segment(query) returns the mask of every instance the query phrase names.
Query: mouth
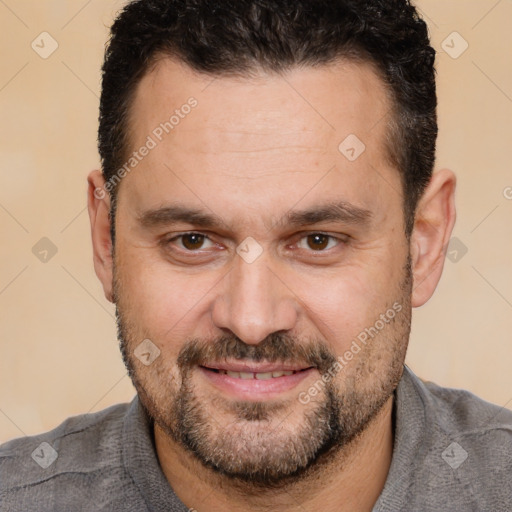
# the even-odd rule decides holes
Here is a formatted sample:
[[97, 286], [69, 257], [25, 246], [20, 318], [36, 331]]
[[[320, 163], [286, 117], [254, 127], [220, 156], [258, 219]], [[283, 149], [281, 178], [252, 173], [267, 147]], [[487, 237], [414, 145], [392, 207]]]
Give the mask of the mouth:
[[225, 362], [225, 363], [201, 365], [198, 369], [208, 382], [223, 393], [240, 399], [249, 400], [268, 399], [279, 395], [296, 387], [299, 383], [316, 370], [313, 366], [271, 363], [253, 363]]
[[226, 375], [232, 378], [247, 380], [255, 379], [260, 380], [266, 380], [288, 376], [301, 372], [309, 370], [311, 367], [294, 370], [286, 370], [252, 371], [247, 370], [243, 371], [238, 371], [221, 368], [213, 368], [205, 366], [201, 366], [206, 370], [214, 372], [222, 375]]

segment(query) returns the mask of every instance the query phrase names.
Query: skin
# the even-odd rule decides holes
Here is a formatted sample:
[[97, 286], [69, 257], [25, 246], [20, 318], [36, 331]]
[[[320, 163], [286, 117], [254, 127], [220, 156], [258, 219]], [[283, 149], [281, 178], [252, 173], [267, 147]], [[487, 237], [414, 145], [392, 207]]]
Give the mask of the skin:
[[[370, 511], [384, 486], [391, 460], [393, 444], [393, 392], [401, 375], [410, 333], [411, 309], [423, 305], [433, 294], [442, 273], [445, 249], [455, 223], [455, 175], [448, 169], [436, 171], [420, 201], [410, 242], [405, 238], [400, 176], [387, 162], [383, 144], [390, 105], [386, 90], [370, 65], [343, 61], [315, 68], [294, 69], [282, 75], [260, 73], [252, 78], [212, 77], [198, 74], [176, 61], [165, 57], [139, 82], [131, 113], [131, 150], [141, 147], [154, 129], [192, 96], [199, 104], [122, 180], [118, 194], [115, 252], [113, 256], [109, 222], [110, 196], [94, 194], [105, 183], [99, 169], [90, 173], [88, 199], [96, 271], [108, 300], [116, 303], [123, 355], [141, 400], [156, 420], [154, 430], [158, 459], [171, 486], [184, 504], [201, 512], [278, 510]], [[194, 364], [179, 356], [190, 355], [194, 340], [204, 361], [218, 361], [222, 354], [243, 356], [244, 362], [265, 354], [270, 361], [283, 361], [278, 347], [285, 347], [291, 363], [313, 362], [316, 349], [323, 348], [332, 360], [344, 356], [359, 333], [372, 326], [395, 304], [401, 309], [307, 404], [298, 401], [325, 373], [326, 367], [313, 368], [295, 387], [266, 399], [258, 396], [241, 399], [213, 385]], [[279, 222], [287, 212], [341, 200], [370, 211], [368, 223], [328, 221], [297, 227]], [[142, 212], [175, 202], [221, 216], [222, 225], [209, 229], [188, 222], [143, 227], [138, 219]], [[310, 419], [324, 416], [326, 404], [333, 404], [342, 433], [323, 454], [313, 452], [322, 445], [323, 425]], [[337, 148], [348, 134], [356, 134], [367, 149], [352, 163]], [[155, 361], [146, 367], [133, 352], [147, 338], [161, 351]], [[248, 236], [256, 240], [263, 253], [249, 264], [235, 251]], [[184, 429], [202, 443], [200, 453], [193, 453], [179, 436]], [[319, 232], [335, 237], [319, 247], [308, 236]], [[169, 239], [191, 231], [208, 235], [205, 239]], [[276, 471], [267, 481], [255, 471], [260, 465]], [[301, 449], [310, 449], [308, 464], [299, 465]], [[216, 469], [200, 457], [216, 453]], [[252, 467], [255, 478], [242, 478]], [[179, 423], [180, 414], [190, 421]]]

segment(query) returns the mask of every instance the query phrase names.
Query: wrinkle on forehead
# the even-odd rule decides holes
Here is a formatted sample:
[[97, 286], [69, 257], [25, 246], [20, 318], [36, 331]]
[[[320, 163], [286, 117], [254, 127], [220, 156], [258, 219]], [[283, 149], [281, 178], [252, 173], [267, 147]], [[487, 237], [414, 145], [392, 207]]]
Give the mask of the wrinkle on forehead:
[[[367, 128], [377, 127], [389, 109], [387, 89], [370, 64], [341, 61], [316, 68], [298, 67], [282, 74], [263, 74], [256, 79], [224, 76], [213, 77], [195, 72], [182, 63], [168, 58], [159, 61], [152, 71], [143, 77], [137, 89], [132, 110], [132, 121], [141, 140], [165, 119], [167, 113], [171, 114], [193, 96], [198, 100], [198, 107], [170, 135], [178, 145], [196, 138], [202, 131], [216, 134], [206, 139], [203, 135], [199, 151], [217, 151], [221, 144], [234, 144], [234, 148], [224, 147], [226, 151], [255, 151], [276, 146], [274, 137], [286, 141], [286, 146], [323, 147], [330, 132], [335, 132], [339, 138], [352, 126], [350, 133], [355, 132], [359, 119], [364, 116], [368, 123]], [[245, 149], [238, 146], [243, 143], [249, 145]]]
[[[140, 199], [148, 205], [185, 194], [195, 198], [228, 197], [231, 205], [249, 200], [255, 204], [263, 203], [265, 196], [298, 201], [320, 191], [323, 186], [328, 193], [336, 190], [354, 203], [384, 205], [385, 195], [396, 194], [387, 189], [391, 185], [397, 192], [401, 189], [398, 174], [391, 176], [384, 153], [386, 118], [388, 106], [386, 88], [372, 66], [347, 62], [312, 68], [297, 68], [282, 76], [276, 74], [250, 79], [222, 77], [211, 79], [167, 58], [140, 81], [132, 114], [135, 139], [143, 143], [149, 133], [191, 97], [196, 98], [198, 104], [151, 152], [127, 178], [137, 190], [144, 191]], [[365, 155], [350, 163], [339, 151], [339, 144], [350, 134], [356, 134], [366, 145]]]

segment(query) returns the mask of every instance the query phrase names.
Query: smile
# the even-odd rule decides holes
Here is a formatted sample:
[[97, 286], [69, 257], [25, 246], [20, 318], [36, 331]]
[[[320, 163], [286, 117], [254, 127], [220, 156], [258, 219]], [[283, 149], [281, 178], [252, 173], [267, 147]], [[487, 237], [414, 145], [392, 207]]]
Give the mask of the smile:
[[274, 364], [264, 364], [222, 363], [216, 368], [209, 366], [199, 366], [200, 373], [208, 383], [222, 393], [237, 399], [250, 400], [265, 400], [279, 397], [283, 393], [291, 391], [314, 372], [317, 368], [311, 367], [290, 366]]
[[209, 369], [218, 373], [228, 375], [229, 377], [248, 380], [251, 379], [266, 380], [274, 378], [278, 378], [284, 376], [288, 376], [303, 370], [296, 370], [265, 372], [260, 372], [256, 373], [250, 372], [237, 372], [228, 370], [216, 369]]

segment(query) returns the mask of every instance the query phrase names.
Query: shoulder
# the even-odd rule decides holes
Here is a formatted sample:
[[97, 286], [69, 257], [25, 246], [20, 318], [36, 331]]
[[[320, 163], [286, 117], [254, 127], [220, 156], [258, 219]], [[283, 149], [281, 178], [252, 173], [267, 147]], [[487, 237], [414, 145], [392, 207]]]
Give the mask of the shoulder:
[[417, 379], [420, 396], [425, 403], [425, 410], [434, 417], [437, 425], [445, 432], [462, 436], [469, 436], [489, 435], [498, 437], [508, 442], [508, 448], [512, 448], [512, 410], [507, 408], [487, 401], [466, 390], [446, 387], [428, 381]]
[[512, 498], [512, 410], [486, 401], [466, 390], [446, 387], [420, 379], [406, 365], [396, 392], [394, 412], [395, 426], [395, 439], [390, 469], [385, 486], [374, 509], [380, 512], [408, 512], [412, 510], [431, 512], [442, 510], [459, 511], [473, 510], [499, 512], [509, 511]]
[[477, 505], [479, 510], [508, 510], [512, 497], [512, 411], [504, 406], [491, 403], [466, 390], [444, 387], [434, 383], [421, 380], [417, 377], [412, 380], [423, 405], [424, 414], [421, 456], [422, 493], [437, 495], [436, 500], [444, 499], [446, 503], [457, 503], [461, 510]]
[[89, 474], [121, 466], [120, 445], [124, 419], [130, 406], [129, 402], [115, 405], [95, 413], [84, 414], [68, 418], [55, 428], [45, 433], [21, 438], [17, 438], [0, 445], [0, 496], [17, 489], [30, 487], [56, 478], [63, 475]]

